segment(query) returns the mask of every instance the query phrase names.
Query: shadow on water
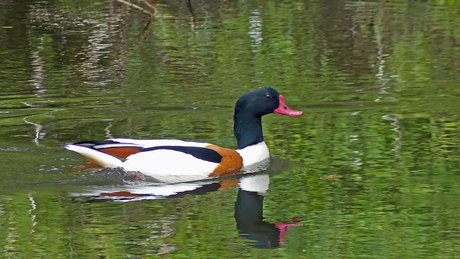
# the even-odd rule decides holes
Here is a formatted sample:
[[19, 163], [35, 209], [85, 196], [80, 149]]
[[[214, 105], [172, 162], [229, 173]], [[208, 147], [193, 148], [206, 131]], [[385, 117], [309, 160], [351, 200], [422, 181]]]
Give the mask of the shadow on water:
[[71, 192], [72, 200], [77, 203], [112, 202], [132, 202], [144, 200], [159, 200], [181, 198], [191, 195], [201, 195], [229, 189], [238, 188], [234, 216], [239, 235], [248, 240], [248, 244], [255, 248], [276, 248], [282, 246], [286, 233], [291, 227], [301, 225], [299, 216], [288, 221], [273, 224], [264, 221], [263, 212], [263, 203], [265, 194], [269, 187], [270, 179], [270, 174], [274, 174], [289, 167], [288, 162], [280, 159], [271, 158], [268, 168], [259, 173], [239, 175], [200, 181], [166, 184], [147, 181], [142, 175], [126, 173], [121, 170], [103, 170], [85, 175], [78, 179], [74, 180], [72, 189], [77, 190]]

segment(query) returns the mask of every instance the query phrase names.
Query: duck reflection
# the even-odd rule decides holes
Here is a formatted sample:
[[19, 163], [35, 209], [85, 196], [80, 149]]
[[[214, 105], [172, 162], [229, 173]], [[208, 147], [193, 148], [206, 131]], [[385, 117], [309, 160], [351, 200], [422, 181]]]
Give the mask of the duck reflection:
[[273, 224], [265, 222], [263, 216], [263, 202], [265, 193], [268, 189], [269, 185], [269, 175], [266, 174], [257, 175], [240, 178], [239, 188], [236, 202], [235, 203], [235, 217], [237, 224], [237, 228], [239, 232], [240, 236], [244, 237], [251, 241], [250, 245], [256, 248], [277, 248], [284, 242], [284, 238], [290, 227], [299, 225], [300, 218], [293, 219], [291, 222]]
[[270, 179], [269, 174], [253, 174], [251, 175], [245, 175], [234, 178], [218, 179], [211, 181], [192, 182], [172, 184], [157, 184], [141, 181], [130, 186], [94, 187], [84, 192], [72, 193], [75, 201], [80, 202], [110, 201], [127, 202], [141, 200], [148, 200], [174, 198], [178, 198], [188, 195], [199, 195], [221, 190], [238, 187], [238, 192], [235, 204], [235, 211], [234, 216], [236, 221], [236, 225], [240, 236], [248, 240], [249, 245], [256, 248], [276, 248], [281, 246], [284, 242], [284, 238], [290, 227], [299, 225], [300, 219], [295, 219], [290, 222], [272, 224], [264, 221], [263, 214], [263, 206], [264, 196], [269, 187]]

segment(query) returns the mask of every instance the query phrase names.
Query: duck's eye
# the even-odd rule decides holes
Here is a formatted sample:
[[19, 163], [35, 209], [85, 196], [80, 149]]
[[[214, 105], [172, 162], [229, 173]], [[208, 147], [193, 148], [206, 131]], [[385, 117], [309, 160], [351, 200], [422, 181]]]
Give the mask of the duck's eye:
[[269, 99], [273, 98], [272, 95], [268, 94], [266, 94], [265, 97], [265, 99]]

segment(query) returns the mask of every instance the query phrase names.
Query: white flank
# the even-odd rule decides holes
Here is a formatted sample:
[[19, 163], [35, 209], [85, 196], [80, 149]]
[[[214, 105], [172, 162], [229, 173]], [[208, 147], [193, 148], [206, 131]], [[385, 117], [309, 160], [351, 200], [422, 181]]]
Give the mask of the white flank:
[[252, 176], [246, 177], [244, 177], [240, 179], [239, 187], [243, 190], [252, 192], [256, 192], [261, 195], [264, 195], [266, 191], [267, 191], [269, 187], [270, 179], [268, 174], [261, 174]]
[[163, 150], [159, 150], [147, 151], [134, 154], [128, 157], [124, 164], [123, 168], [133, 168], [130, 170], [138, 171], [157, 180], [170, 183], [177, 182], [200, 180], [207, 178], [210, 173], [220, 164], [202, 160], [191, 155], [179, 151], [169, 150]]
[[263, 140], [262, 142], [249, 146], [245, 148], [236, 150], [241, 156], [243, 159], [243, 167], [246, 167], [256, 163], [258, 163], [269, 158], [269, 150], [267, 146]]
[[204, 147], [211, 144], [207, 143], [178, 140], [168, 139], [147, 139], [149, 140], [141, 139], [130, 139], [120, 138], [116, 138], [114, 139], [109, 139], [111, 140], [119, 143], [128, 144], [132, 144], [144, 147], [145, 148], [149, 147], [164, 146], [181, 146], [200, 147]]
[[99, 151], [90, 148], [77, 145], [70, 144], [65, 146], [66, 149], [76, 152], [80, 154], [85, 157], [88, 157], [98, 162], [99, 165], [106, 167], [111, 167], [115, 168], [117, 167], [121, 167], [127, 170], [132, 170], [132, 168], [127, 168], [123, 162], [119, 159], [115, 157]]

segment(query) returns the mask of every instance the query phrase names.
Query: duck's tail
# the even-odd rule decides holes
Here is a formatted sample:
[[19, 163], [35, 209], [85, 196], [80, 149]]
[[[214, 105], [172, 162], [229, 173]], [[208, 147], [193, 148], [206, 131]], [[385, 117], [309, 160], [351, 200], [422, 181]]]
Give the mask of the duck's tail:
[[139, 152], [142, 147], [138, 145], [134, 144], [119, 143], [111, 140], [105, 140], [101, 141], [96, 141], [80, 142], [66, 145], [65, 148], [72, 151], [79, 153], [81, 155], [92, 164], [97, 166], [113, 168], [120, 167], [130, 170], [123, 162], [129, 155], [134, 154]]

